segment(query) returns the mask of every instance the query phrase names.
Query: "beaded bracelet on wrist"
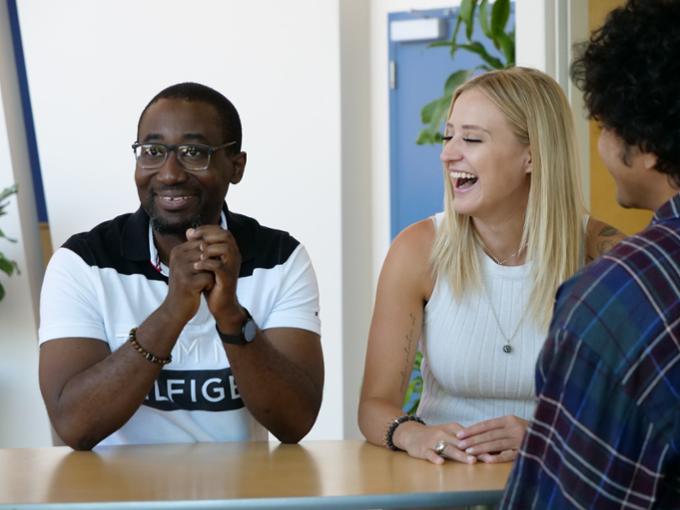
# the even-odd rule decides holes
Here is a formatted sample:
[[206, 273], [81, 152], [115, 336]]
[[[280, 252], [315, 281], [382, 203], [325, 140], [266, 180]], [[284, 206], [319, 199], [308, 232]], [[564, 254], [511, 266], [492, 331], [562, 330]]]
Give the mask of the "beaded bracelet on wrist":
[[166, 358], [161, 358], [146, 350], [137, 342], [136, 337], [136, 328], [131, 328], [128, 339], [129, 342], [135, 350], [141, 354], [147, 360], [152, 363], [157, 364], [162, 366], [168, 364], [173, 360], [171, 355]]
[[387, 430], [385, 437], [385, 443], [386, 447], [394, 451], [400, 451], [401, 449], [394, 444], [393, 439], [394, 434], [397, 428], [403, 423], [410, 421], [413, 421], [425, 425], [425, 422], [419, 417], [415, 415], [403, 415], [393, 420], [390, 424]]

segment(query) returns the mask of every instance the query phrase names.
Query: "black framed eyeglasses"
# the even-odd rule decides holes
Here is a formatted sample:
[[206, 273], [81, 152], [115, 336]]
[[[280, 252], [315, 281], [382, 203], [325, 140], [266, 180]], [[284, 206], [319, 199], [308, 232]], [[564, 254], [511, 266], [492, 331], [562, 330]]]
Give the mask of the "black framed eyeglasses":
[[181, 164], [183, 168], [189, 171], [205, 171], [209, 167], [212, 154], [219, 150], [229, 147], [237, 143], [236, 141], [232, 141], [218, 146], [211, 146], [203, 144], [178, 144], [144, 143], [134, 142], [132, 146], [137, 164], [144, 169], [153, 169], [161, 167], [167, 159], [171, 151], [175, 152], [177, 160]]

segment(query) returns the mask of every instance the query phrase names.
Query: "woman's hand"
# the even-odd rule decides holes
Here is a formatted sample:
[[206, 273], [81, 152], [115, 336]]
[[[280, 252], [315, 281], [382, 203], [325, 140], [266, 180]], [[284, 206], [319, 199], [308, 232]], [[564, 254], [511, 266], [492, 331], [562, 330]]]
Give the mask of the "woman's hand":
[[479, 460], [486, 463], [508, 462], [514, 460], [521, 444], [529, 422], [516, 416], [509, 415], [480, 422], [460, 430], [456, 434], [458, 447], [467, 455], [473, 455]]
[[[406, 422], [397, 427], [394, 434], [393, 441], [396, 446], [404, 450], [412, 457], [425, 459], [435, 464], [442, 464], [446, 458], [473, 465], [477, 460], [475, 456], [466, 454], [459, 446], [459, 440], [455, 435], [464, 429], [457, 423], [427, 426], [414, 422]], [[438, 454], [435, 449], [441, 440], [444, 444], [444, 449]]]

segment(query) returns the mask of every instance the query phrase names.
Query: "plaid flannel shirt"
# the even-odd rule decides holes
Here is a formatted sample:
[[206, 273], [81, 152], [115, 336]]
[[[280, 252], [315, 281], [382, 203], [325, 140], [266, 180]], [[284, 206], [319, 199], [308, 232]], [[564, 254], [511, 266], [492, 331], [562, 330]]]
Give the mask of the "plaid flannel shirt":
[[650, 226], [640, 233], [626, 239], [560, 287], [548, 337], [537, 363], [536, 379], [537, 407], [510, 477], [500, 508], [541, 509], [581, 508], [608, 509], [680, 508], [680, 194], [658, 209]]

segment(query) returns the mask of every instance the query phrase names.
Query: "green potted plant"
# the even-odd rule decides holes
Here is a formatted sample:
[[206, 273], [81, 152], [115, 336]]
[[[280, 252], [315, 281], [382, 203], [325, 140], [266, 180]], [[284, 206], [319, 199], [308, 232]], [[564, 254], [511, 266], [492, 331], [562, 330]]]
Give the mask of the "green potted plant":
[[[15, 272], [19, 274], [19, 269], [16, 262], [6, 257], [2, 251], [0, 251], [0, 271], [11, 277]], [[0, 217], [5, 215], [9, 197], [17, 192], [17, 186], [13, 185], [0, 191]], [[0, 238], [10, 242], [16, 242], [16, 240], [6, 236], [2, 229], [0, 229]], [[2, 284], [0, 282], [0, 301], [5, 297], [5, 290]]]

